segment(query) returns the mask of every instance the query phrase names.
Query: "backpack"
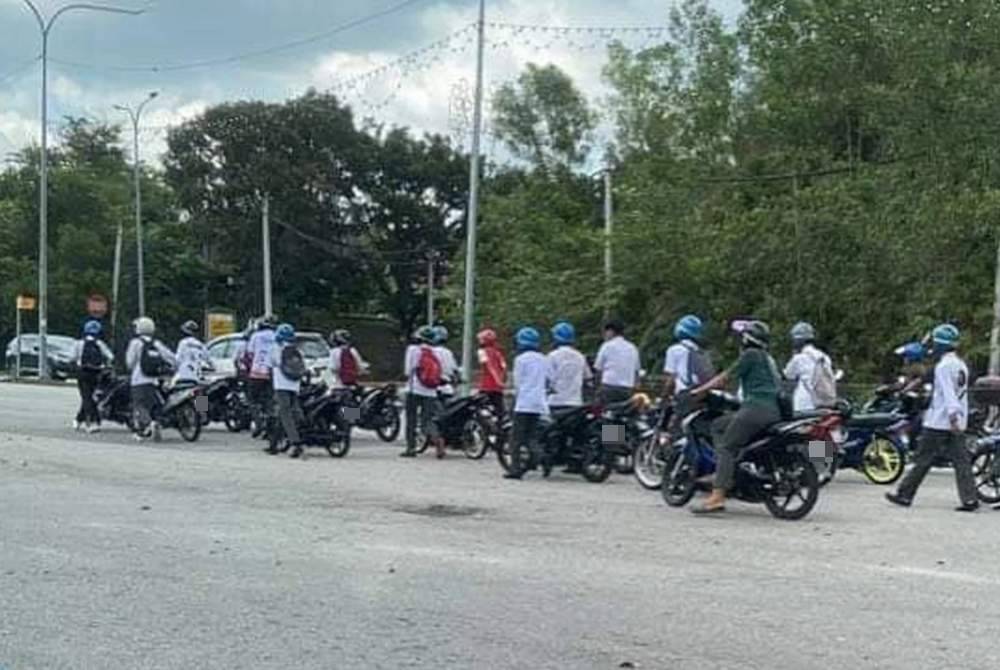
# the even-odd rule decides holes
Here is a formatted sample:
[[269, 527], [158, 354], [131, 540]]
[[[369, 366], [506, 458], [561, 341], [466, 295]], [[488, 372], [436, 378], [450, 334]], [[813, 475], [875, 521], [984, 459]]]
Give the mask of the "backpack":
[[350, 347], [344, 346], [340, 351], [339, 371], [338, 375], [342, 384], [346, 386], [352, 386], [357, 383], [359, 372], [357, 361]]
[[304, 358], [299, 350], [296, 346], [290, 344], [282, 348], [280, 362], [280, 370], [285, 377], [292, 381], [299, 381], [306, 375], [307, 369]]
[[779, 411], [782, 421], [791, 421], [794, 417], [794, 407], [790, 385], [794, 385], [785, 380], [783, 376], [779, 371], [777, 365], [769, 353], [764, 352], [773, 376], [777, 391], [776, 396], [777, 407]]
[[837, 399], [836, 381], [830, 360], [824, 356], [818, 356], [814, 358], [814, 367], [811, 382], [814, 398], [817, 407], [829, 407], [834, 405]]
[[103, 369], [104, 363], [104, 357], [96, 340], [88, 337], [84, 339], [81, 355], [80, 366], [83, 370], [94, 371]]
[[686, 378], [685, 383], [688, 388], [692, 388], [705, 383], [710, 380], [715, 376], [715, 369], [708, 352], [701, 348], [684, 345], [688, 351]]
[[154, 340], [150, 339], [144, 339], [140, 356], [139, 365], [141, 371], [143, 375], [154, 378], [164, 376], [170, 373], [171, 367], [170, 363], [164, 358]]
[[442, 385], [442, 366], [436, 355], [430, 347], [425, 346], [421, 347], [420, 354], [416, 371], [416, 377], [420, 384], [431, 389], [435, 389]]

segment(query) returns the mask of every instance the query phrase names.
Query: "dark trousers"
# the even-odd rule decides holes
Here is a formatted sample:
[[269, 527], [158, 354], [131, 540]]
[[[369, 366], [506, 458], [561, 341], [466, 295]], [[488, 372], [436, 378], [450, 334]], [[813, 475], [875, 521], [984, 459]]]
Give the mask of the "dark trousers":
[[968, 452], [965, 446], [965, 435], [925, 428], [919, 438], [919, 448], [913, 466], [905, 476], [898, 489], [898, 495], [903, 498], [912, 500], [923, 480], [937, 458], [942, 456], [950, 459], [954, 467], [959, 498], [962, 504], [977, 503], [977, 495]]
[[76, 422], [100, 425], [100, 418], [94, 397], [94, 393], [98, 383], [98, 379], [100, 372], [95, 370], [81, 370], [78, 375], [77, 380], [77, 385], [81, 400], [80, 406], [76, 416]]
[[247, 380], [247, 391], [249, 402], [251, 409], [251, 415], [260, 425], [264, 424], [266, 418], [270, 415], [273, 395], [272, 382], [270, 379], [259, 379], [251, 378]]
[[[528, 468], [532, 462], [537, 463], [541, 462], [543, 455], [537, 439], [541, 415], [533, 413], [514, 412], [513, 418], [512, 433], [511, 437], [514, 453], [518, 455], [517, 467], [521, 473]], [[522, 453], [521, 446], [527, 446], [527, 450], [531, 456], [530, 461], [526, 462], [520, 457]]]
[[769, 426], [780, 421], [780, 412], [776, 406], [754, 403], [746, 403], [734, 414], [722, 417], [713, 423], [712, 429], [717, 459], [717, 465], [713, 487], [729, 491], [734, 486], [736, 459], [740, 451]]
[[297, 393], [292, 391], [279, 390], [274, 392], [276, 411], [285, 435], [291, 445], [298, 445], [301, 441], [298, 426], [303, 417], [301, 407]]
[[602, 385], [600, 391], [600, 401], [605, 405], [624, 402], [630, 400], [633, 394], [633, 389], [628, 387]]
[[440, 404], [437, 398], [422, 396], [407, 392], [405, 405], [406, 425], [406, 437], [407, 451], [413, 452], [416, 448], [416, 438], [418, 425], [425, 436], [431, 439], [438, 438], [437, 426], [434, 421]]
[[146, 384], [131, 387], [131, 397], [133, 414], [134, 428], [137, 433], [145, 433], [151, 422], [158, 415], [159, 397], [157, 386], [151, 384]]

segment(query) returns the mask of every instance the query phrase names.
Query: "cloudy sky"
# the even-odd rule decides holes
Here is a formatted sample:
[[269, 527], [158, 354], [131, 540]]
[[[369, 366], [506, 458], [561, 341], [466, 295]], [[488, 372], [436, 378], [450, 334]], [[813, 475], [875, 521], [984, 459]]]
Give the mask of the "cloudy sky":
[[[361, 116], [461, 138], [474, 76], [476, 0], [105, 0], [109, 5], [146, 10], [141, 17], [79, 11], [64, 14], [52, 30], [50, 41], [50, 120], [73, 114], [114, 122], [123, 118], [113, 105], [138, 103], [152, 90], [160, 92], [143, 117], [142, 144], [150, 154], [162, 153], [166, 127], [224, 100], [253, 99], [280, 100], [299, 95], [310, 86], [342, 95]], [[487, 21], [504, 24], [488, 28], [487, 91], [512, 77], [526, 62], [555, 63], [569, 72], [590, 96], [602, 96], [600, 77], [605, 42], [615, 37], [637, 48], [656, 41], [658, 32], [609, 29], [664, 26], [671, 0], [487, 0]], [[39, 127], [40, 40], [35, 19], [22, 0], [0, 0], [0, 156], [36, 139]], [[739, 11], [741, 0], [712, 0], [731, 22]], [[33, 0], [43, 13], [49, 15], [71, 0]], [[602, 32], [556, 31], [552, 27], [601, 27]]]

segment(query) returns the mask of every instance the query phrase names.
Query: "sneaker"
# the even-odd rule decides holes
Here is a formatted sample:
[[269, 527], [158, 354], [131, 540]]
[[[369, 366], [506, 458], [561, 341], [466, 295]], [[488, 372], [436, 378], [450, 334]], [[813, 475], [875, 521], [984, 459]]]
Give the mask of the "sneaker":
[[507, 472], [503, 476], [504, 479], [518, 480], [522, 480], [522, 473]]
[[890, 502], [896, 505], [903, 507], [910, 507], [912, 504], [912, 500], [901, 496], [897, 493], [889, 492], [885, 494], [885, 498]]
[[147, 436], [141, 433], [134, 433], [133, 435], [133, 439], [137, 442], [144, 442], [147, 438]]
[[79, 421], [75, 420], [72, 422], [72, 426], [75, 431], [79, 431], [83, 429], [83, 424]]
[[415, 458], [417, 455], [415, 451], [411, 450], [407, 450], [399, 454], [399, 457], [406, 458]]
[[980, 505], [978, 501], [964, 503], [956, 507], [954, 511], [963, 512], [974, 512], [978, 510]]
[[98, 424], [89, 424], [86, 429], [89, 434], [97, 433], [101, 431], [101, 426]]
[[276, 455], [280, 453], [278, 449], [269, 445], [263, 449], [264, 452], [270, 455]]
[[300, 445], [296, 445], [291, 448], [290, 458], [296, 459], [300, 458], [303, 454], [303, 450]]

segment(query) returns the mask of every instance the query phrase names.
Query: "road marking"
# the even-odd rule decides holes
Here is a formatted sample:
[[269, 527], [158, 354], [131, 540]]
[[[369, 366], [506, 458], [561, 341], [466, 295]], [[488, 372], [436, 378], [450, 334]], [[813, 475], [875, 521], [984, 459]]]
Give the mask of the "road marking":
[[925, 568], [914, 566], [899, 565], [891, 566], [875, 566], [867, 565], [868, 569], [877, 572], [922, 578], [930, 577], [972, 584], [996, 586], [1000, 585], [1000, 579], [983, 575], [978, 575], [941, 569]]

